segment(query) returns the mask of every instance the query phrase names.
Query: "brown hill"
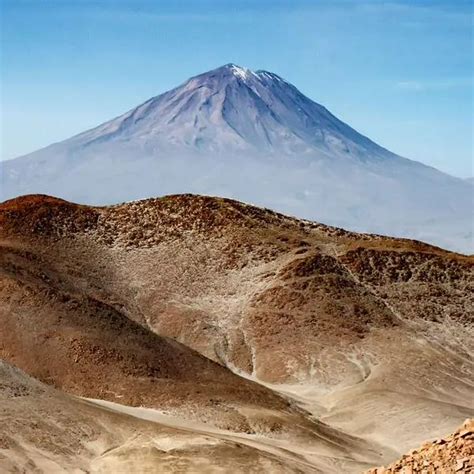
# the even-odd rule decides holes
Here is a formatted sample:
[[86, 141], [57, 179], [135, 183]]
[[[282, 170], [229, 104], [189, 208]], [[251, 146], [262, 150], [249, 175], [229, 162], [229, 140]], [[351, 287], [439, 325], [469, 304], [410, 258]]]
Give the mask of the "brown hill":
[[[333, 444], [340, 444], [346, 457], [370, 464], [378, 452], [385, 463], [428, 438], [451, 430], [472, 413], [472, 330], [474, 299], [474, 259], [417, 242], [358, 234], [298, 220], [229, 200], [184, 194], [102, 208], [81, 206], [45, 196], [28, 196], [3, 203], [0, 209], [0, 318], [0, 356], [43, 381], [79, 395], [131, 405], [153, 407], [236, 431], [295, 438], [299, 446], [311, 445], [329, 427], [312, 422], [309, 412], [337, 429], [315, 454], [338, 456]], [[440, 420], [433, 433], [433, 419]]]

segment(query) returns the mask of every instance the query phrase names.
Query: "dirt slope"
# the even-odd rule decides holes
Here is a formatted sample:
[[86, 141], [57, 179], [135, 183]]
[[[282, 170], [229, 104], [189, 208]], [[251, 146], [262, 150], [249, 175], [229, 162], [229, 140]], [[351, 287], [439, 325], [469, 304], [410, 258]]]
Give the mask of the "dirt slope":
[[230, 200], [182, 194], [105, 208], [80, 206], [44, 196], [26, 196], [0, 205], [0, 316], [4, 323], [0, 332], [0, 356], [40, 379], [76, 394], [137, 406], [159, 407], [186, 417], [243, 432], [287, 433], [309, 444], [322, 425], [314, 425], [309, 412], [337, 429], [347, 456], [354, 457], [353, 443], [360, 443], [361, 463], [380, 457], [385, 464], [426, 439], [452, 430], [473, 413], [472, 329], [474, 300], [474, 259], [417, 242], [357, 234], [287, 217]]
[[47, 473], [76, 472], [112, 473], [123, 472], [205, 472], [215, 473], [236, 472], [253, 472], [300, 473], [307, 469], [287, 458], [282, 461], [274, 454], [254, 448], [248, 445], [206, 434], [194, 433], [190, 430], [176, 429], [157, 423], [122, 414], [61, 393], [39, 382], [4, 362], [0, 361], [0, 467], [0, 472], [43, 472]]

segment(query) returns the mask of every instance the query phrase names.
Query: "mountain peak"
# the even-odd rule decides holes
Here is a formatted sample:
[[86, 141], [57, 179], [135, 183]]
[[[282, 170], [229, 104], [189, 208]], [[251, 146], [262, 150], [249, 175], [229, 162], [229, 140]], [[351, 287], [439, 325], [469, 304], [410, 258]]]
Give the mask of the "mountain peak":
[[205, 77], [212, 77], [217, 75], [221, 76], [230, 77], [234, 77], [240, 79], [244, 81], [253, 78], [257, 78], [258, 76], [255, 72], [248, 68], [240, 66], [234, 63], [228, 63], [219, 67], [198, 75], [194, 78]]
[[209, 153], [228, 156], [233, 155], [240, 156], [241, 152], [280, 156], [310, 156], [315, 159], [373, 161], [394, 157], [391, 153], [363, 136], [331, 114], [327, 109], [308, 98], [294, 86], [276, 74], [266, 70], [254, 70], [232, 63], [228, 63], [217, 68], [192, 77], [178, 87], [152, 98], [123, 115], [61, 143], [73, 154], [84, 149], [107, 144], [133, 150], [131, 154], [176, 154]]
[[254, 75], [255, 73], [249, 69], [233, 64], [229, 64], [229, 68], [234, 75], [241, 78], [242, 79], [247, 79], [249, 75], [253, 74]]
[[176, 88], [149, 100], [131, 111], [80, 136], [80, 147], [88, 146], [92, 143], [116, 142], [134, 142], [153, 150], [184, 153], [200, 152], [226, 154], [239, 154], [243, 151], [280, 155], [311, 154], [318, 158], [335, 158], [339, 156], [361, 160], [385, 158], [391, 154], [355, 131], [332, 115], [327, 109], [305, 96], [295, 87], [275, 73], [265, 70], [252, 70], [231, 62], [214, 69], [194, 76]]
[[250, 80], [252, 79], [261, 81], [270, 80], [277, 80], [286, 83], [288, 82], [275, 73], [273, 72], [261, 69], [255, 71], [249, 68], [238, 65], [234, 63], [228, 63], [210, 71], [203, 73], [195, 77], [207, 76], [211, 76], [217, 73], [221, 73], [225, 75], [233, 76], [244, 81]]
[[332, 160], [373, 161], [394, 157], [391, 153], [363, 136], [331, 114], [327, 109], [308, 98], [294, 86], [276, 74], [266, 70], [252, 70], [231, 62], [217, 68], [192, 77], [178, 87], [152, 98], [123, 115], [61, 143], [72, 153], [108, 144], [124, 149], [139, 148], [129, 153], [139, 155], [208, 153], [228, 156], [233, 155], [240, 156], [241, 152], [280, 156], [310, 156], [317, 160]]

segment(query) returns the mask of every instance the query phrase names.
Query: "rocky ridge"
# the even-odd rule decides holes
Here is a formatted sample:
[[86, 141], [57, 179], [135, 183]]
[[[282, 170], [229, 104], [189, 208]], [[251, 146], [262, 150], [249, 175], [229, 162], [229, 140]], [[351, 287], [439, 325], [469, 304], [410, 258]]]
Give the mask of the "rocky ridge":
[[390, 474], [394, 473], [411, 474], [462, 473], [470, 473], [474, 472], [474, 420], [468, 419], [464, 423], [455, 433], [447, 437], [441, 438], [431, 442], [424, 443], [420, 448], [412, 450], [409, 454], [405, 455], [399, 461], [392, 463], [389, 467], [374, 468], [368, 471], [367, 474]]

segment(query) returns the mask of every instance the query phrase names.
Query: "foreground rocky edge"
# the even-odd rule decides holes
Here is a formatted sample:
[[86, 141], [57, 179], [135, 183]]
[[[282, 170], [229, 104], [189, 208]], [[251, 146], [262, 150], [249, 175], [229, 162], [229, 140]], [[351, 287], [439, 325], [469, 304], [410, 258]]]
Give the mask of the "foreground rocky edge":
[[386, 468], [382, 467], [370, 469], [366, 474], [389, 474], [396, 473], [409, 474], [422, 473], [426, 474], [447, 473], [470, 473], [474, 472], [474, 419], [467, 419], [461, 427], [453, 435], [423, 444], [419, 449], [415, 449], [398, 461], [393, 463]]

